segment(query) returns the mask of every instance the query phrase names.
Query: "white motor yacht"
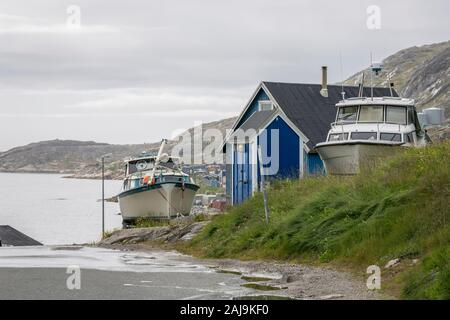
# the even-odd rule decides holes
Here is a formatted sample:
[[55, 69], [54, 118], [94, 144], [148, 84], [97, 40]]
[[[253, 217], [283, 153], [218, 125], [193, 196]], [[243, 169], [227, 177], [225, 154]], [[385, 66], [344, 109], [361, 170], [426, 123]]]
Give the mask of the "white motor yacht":
[[184, 173], [177, 163], [177, 159], [162, 153], [165, 143], [164, 139], [157, 156], [142, 156], [126, 160], [126, 176], [123, 182], [122, 189], [118, 196], [121, 212], [123, 219], [124, 225], [133, 223], [136, 219], [141, 218], [168, 219], [177, 217], [181, 215], [189, 215], [192, 207], [195, 195], [199, 187], [188, 174]]
[[357, 174], [364, 164], [371, 165], [373, 161], [390, 154], [403, 147], [415, 147], [424, 146], [428, 141], [426, 134], [422, 130], [418, 121], [414, 100], [395, 97], [357, 97], [343, 100], [336, 104], [337, 109], [336, 120], [332, 123], [326, 141], [316, 145], [316, 149], [324, 163], [327, 174], [340, 175]]

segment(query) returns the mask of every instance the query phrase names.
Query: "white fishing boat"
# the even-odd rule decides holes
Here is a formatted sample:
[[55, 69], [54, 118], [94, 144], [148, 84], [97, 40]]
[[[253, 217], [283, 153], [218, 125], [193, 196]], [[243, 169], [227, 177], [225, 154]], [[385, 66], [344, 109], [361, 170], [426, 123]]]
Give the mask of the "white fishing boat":
[[[324, 163], [326, 172], [333, 175], [350, 175], [359, 173], [363, 166], [370, 166], [381, 158], [391, 155], [403, 147], [418, 147], [426, 145], [429, 141], [426, 133], [422, 130], [418, 119], [414, 100], [391, 96], [387, 97], [361, 97], [344, 99], [336, 104], [337, 111], [335, 122], [331, 124], [331, 128], [328, 133], [326, 142], [318, 143], [315, 147]], [[363, 81], [360, 90], [362, 96]], [[372, 68], [373, 72], [377, 70]]]
[[162, 141], [157, 157], [144, 155], [136, 158], [132, 158], [125, 161], [126, 171], [126, 176], [123, 182], [122, 189], [118, 196], [119, 203], [124, 225], [131, 224], [139, 218], [168, 219], [190, 214], [196, 192], [199, 188], [188, 174], [184, 173], [177, 158], [171, 157], [164, 153], [162, 153], [165, 145], [165, 140]]

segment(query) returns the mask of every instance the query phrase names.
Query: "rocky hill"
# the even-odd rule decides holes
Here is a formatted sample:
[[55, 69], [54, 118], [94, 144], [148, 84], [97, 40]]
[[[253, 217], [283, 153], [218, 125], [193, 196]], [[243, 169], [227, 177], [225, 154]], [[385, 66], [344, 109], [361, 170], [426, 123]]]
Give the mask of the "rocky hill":
[[[390, 82], [394, 82], [396, 90], [403, 97], [416, 99], [418, 109], [433, 107], [440, 107], [444, 108], [446, 118], [450, 118], [450, 41], [445, 42], [420, 46], [416, 46], [402, 50], [388, 57], [382, 61], [384, 69], [378, 77], [374, 78], [374, 84], [378, 86], [385, 86]], [[343, 83], [350, 85], [357, 85], [361, 70]], [[369, 71], [365, 70], [366, 85], [370, 76]]]
[[[53, 140], [29, 144], [25, 146], [14, 148], [5, 152], [0, 152], [0, 171], [7, 172], [46, 172], [70, 174], [78, 178], [98, 178], [100, 173], [99, 158], [105, 154], [112, 154], [111, 158], [107, 159], [107, 177], [114, 178], [122, 178], [122, 160], [127, 157], [141, 153], [142, 151], [157, 152], [160, 142], [146, 144], [126, 145], [116, 145], [87, 141]], [[447, 121], [450, 117], [450, 41], [435, 44], [411, 47], [400, 51], [383, 60], [384, 69], [374, 81], [376, 86], [385, 86], [390, 81], [395, 83], [395, 87], [401, 96], [416, 99], [418, 108], [437, 106], [444, 108]], [[226, 129], [230, 129], [236, 118], [230, 118], [214, 122], [203, 124], [203, 131], [212, 128], [219, 129], [224, 137]], [[438, 128], [430, 129], [429, 134], [436, 140], [447, 140], [450, 134], [449, 124]], [[346, 85], [358, 85], [360, 72], [345, 81]], [[180, 141], [182, 134], [175, 139], [168, 141], [166, 152], [170, 152], [174, 145]], [[192, 136], [196, 133], [192, 127], [186, 132]], [[371, 79], [366, 69], [366, 79]]]
[[[156, 153], [161, 142], [142, 144], [118, 145], [103, 143], [98, 143], [91, 141], [57, 140], [55, 140], [32, 143], [25, 146], [17, 147], [4, 152], [0, 152], [0, 172], [30, 172], [53, 173], [61, 173], [71, 175], [78, 178], [98, 178], [100, 175], [100, 159], [102, 155], [109, 154], [111, 156], [105, 159], [106, 167], [106, 174], [107, 178], [121, 178], [123, 173], [122, 170], [122, 160], [128, 157], [138, 155], [144, 151]], [[219, 121], [203, 124], [203, 131], [212, 128], [219, 129], [224, 136], [226, 130], [232, 126], [236, 118], [229, 118]], [[173, 140], [169, 140], [165, 151], [170, 152], [172, 148], [179, 140], [178, 137]], [[193, 133], [194, 129], [193, 127], [186, 132]]]

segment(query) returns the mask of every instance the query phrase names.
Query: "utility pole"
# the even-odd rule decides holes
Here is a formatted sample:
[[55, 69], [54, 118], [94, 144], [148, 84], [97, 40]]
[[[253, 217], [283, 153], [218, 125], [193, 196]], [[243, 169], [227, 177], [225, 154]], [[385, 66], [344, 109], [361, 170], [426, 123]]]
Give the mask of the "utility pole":
[[105, 234], [105, 158], [109, 157], [113, 154], [109, 153], [101, 156], [102, 178], [102, 238], [104, 238]]
[[104, 162], [105, 156], [102, 156], [101, 160], [102, 164], [102, 238], [104, 238], [105, 234], [105, 202], [104, 183]]
[[265, 180], [264, 169], [261, 152], [261, 148], [262, 147], [258, 146], [258, 157], [260, 169], [261, 183], [261, 190], [263, 194], [265, 213], [266, 223], [269, 224], [270, 218], [270, 212], [268, 204], [268, 200], [267, 193], [265, 187]]

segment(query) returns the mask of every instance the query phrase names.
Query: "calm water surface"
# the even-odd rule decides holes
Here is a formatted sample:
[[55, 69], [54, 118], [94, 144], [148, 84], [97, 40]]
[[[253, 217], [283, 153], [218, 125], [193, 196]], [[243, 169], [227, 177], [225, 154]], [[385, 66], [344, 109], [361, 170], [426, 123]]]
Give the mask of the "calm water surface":
[[[45, 244], [61, 244], [86, 243], [99, 240], [101, 235], [101, 200], [101, 180], [93, 180], [64, 179], [61, 175], [49, 174], [32, 174], [0, 173], [0, 225], [10, 225], [31, 237]], [[110, 230], [121, 227], [122, 218], [118, 213], [120, 212], [118, 204], [105, 202], [105, 229]], [[121, 181], [105, 181], [105, 197], [113, 196], [119, 192]]]

